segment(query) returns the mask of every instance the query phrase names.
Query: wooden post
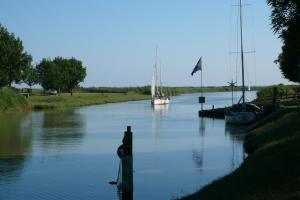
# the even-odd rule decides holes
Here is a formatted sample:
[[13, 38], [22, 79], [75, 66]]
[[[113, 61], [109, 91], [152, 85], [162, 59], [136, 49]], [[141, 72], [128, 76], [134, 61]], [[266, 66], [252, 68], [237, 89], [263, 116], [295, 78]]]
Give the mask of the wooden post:
[[277, 96], [278, 92], [277, 87], [274, 87], [273, 90], [272, 104], [275, 108], [277, 101]]
[[131, 126], [127, 126], [127, 131], [124, 132], [123, 143], [123, 148], [124, 154], [122, 158], [121, 157], [122, 167], [122, 200], [132, 200], [133, 198], [133, 166], [132, 147], [132, 137]]

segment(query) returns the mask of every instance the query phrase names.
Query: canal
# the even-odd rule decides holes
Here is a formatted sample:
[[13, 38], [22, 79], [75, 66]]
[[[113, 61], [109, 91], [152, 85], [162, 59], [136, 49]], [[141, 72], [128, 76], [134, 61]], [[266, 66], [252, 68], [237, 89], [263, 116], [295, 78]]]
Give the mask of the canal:
[[[243, 135], [233, 127], [226, 126], [224, 120], [203, 118], [198, 117], [199, 104], [198, 99], [199, 94], [187, 94], [171, 98], [171, 105], [152, 108], [149, 101], [140, 101], [91, 106], [61, 111], [43, 111], [19, 114], [6, 114], [0, 116], [0, 200], [54, 200], [93, 199], [98, 200], [119, 199], [117, 187], [108, 183], [117, 180], [119, 161], [116, 151], [121, 142], [127, 125], [132, 126], [133, 139], [134, 199], [152, 200], [173, 199], [194, 192], [214, 180], [230, 172], [238, 167], [244, 159], [243, 146]], [[231, 102], [231, 93], [206, 93], [207, 108], [228, 106]], [[255, 98], [255, 92], [248, 92], [247, 97], [249, 101]]]

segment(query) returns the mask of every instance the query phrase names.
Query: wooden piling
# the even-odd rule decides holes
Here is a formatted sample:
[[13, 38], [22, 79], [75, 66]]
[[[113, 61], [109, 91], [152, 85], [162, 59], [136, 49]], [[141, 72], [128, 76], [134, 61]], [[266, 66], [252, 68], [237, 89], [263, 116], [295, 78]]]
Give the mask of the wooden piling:
[[124, 136], [122, 141], [123, 143], [123, 157], [121, 158], [122, 166], [122, 200], [129, 200], [133, 199], [133, 165], [132, 146], [132, 137], [131, 126], [127, 126], [127, 131], [124, 132]]

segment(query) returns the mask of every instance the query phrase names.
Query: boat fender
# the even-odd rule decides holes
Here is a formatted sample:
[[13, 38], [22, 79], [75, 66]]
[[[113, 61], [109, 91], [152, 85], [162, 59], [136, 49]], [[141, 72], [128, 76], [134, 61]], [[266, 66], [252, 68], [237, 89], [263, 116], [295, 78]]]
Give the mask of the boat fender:
[[123, 145], [120, 145], [117, 150], [117, 154], [120, 159], [124, 158], [125, 154], [125, 150]]

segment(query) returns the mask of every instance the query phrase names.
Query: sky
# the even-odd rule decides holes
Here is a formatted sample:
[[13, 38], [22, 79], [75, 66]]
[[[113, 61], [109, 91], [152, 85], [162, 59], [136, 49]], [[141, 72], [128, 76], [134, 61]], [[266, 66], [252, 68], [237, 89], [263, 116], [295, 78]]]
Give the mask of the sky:
[[[192, 71], [201, 55], [203, 62], [203, 86], [218, 86], [225, 85], [232, 79], [241, 82], [239, 54], [229, 52], [237, 52], [237, 20], [238, 14], [236, 5], [238, 0], [96, 0], [0, 0], [0, 23], [22, 40], [25, 50], [32, 55], [34, 64], [38, 63], [44, 58], [52, 59], [57, 56], [69, 58], [74, 57], [82, 61], [87, 70], [87, 77], [81, 85], [86, 87], [93, 86], [112, 86], [116, 87], [131, 86], [142, 86], [151, 84], [152, 68], [155, 61], [155, 50], [158, 45], [158, 62], [161, 69], [162, 84], [168, 86], [200, 86], [200, 71], [191, 76]], [[246, 85], [266, 85], [284, 83], [289, 83], [282, 76], [278, 67], [274, 62], [281, 50], [282, 44], [278, 36], [273, 34], [270, 23], [270, 15], [271, 11], [265, 0], [243, 0], [246, 5], [243, 10], [244, 32], [244, 50], [251, 53], [245, 53], [246, 70]]]

